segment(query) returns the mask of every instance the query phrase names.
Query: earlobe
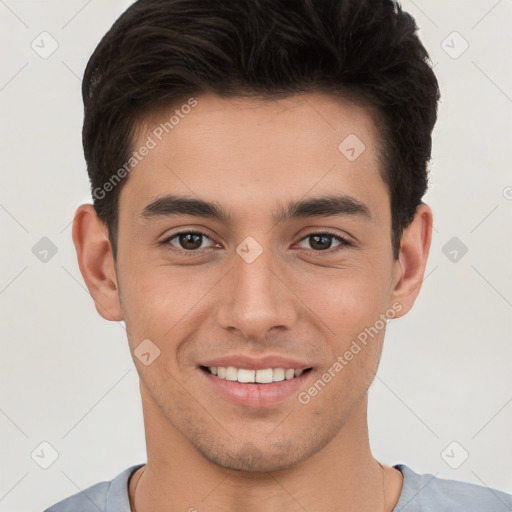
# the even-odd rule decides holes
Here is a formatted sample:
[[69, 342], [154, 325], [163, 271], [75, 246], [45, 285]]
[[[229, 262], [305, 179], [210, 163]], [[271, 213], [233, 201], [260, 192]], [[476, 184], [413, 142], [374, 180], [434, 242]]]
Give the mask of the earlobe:
[[414, 218], [402, 234], [400, 254], [398, 259], [395, 263], [398, 267], [397, 271], [401, 276], [394, 285], [391, 297], [392, 302], [398, 301], [402, 306], [400, 313], [395, 316], [398, 317], [405, 315], [412, 307], [419, 293], [423, 280], [429, 252], [431, 241], [433, 216], [430, 207], [423, 203], [418, 206]]
[[84, 204], [77, 209], [74, 217], [72, 235], [77, 255], [79, 267], [87, 287], [93, 299], [98, 313], [107, 320], [118, 321], [123, 319], [119, 296], [116, 272], [110, 243], [106, 226], [98, 217], [92, 204]]

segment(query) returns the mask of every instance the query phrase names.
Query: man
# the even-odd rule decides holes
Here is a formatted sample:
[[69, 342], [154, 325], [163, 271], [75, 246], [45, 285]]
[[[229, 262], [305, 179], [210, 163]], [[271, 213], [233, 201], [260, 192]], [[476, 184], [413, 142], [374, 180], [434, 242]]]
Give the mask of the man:
[[494, 512], [512, 510], [512, 497], [495, 489], [418, 474], [404, 464], [386, 465], [373, 458], [368, 441], [367, 393], [377, 371], [387, 322], [409, 312], [420, 290], [431, 241], [432, 211], [423, 201], [440, 90], [412, 18], [390, 0], [139, 0], [120, 17], [98, 46], [88, 64], [83, 83], [85, 111], [83, 140], [94, 203], [78, 207], [72, 229], [81, 272], [99, 312], [106, 320], [124, 321], [140, 382], [147, 446], [147, 463], [129, 467], [110, 482], [102, 482], [51, 507], [47, 512], [280, 511], [479, 511]]

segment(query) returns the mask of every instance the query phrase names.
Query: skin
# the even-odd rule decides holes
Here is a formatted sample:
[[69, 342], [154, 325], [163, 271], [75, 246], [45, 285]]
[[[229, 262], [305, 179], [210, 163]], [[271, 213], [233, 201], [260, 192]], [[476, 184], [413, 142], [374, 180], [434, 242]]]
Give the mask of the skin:
[[[367, 424], [367, 393], [379, 365], [385, 327], [307, 404], [301, 404], [294, 395], [271, 407], [241, 407], [224, 400], [207, 384], [198, 364], [208, 358], [237, 353], [286, 355], [307, 362], [313, 367], [305, 388], [321, 377], [365, 329], [374, 325], [379, 316], [399, 304], [398, 318], [412, 308], [422, 283], [431, 239], [432, 211], [426, 204], [419, 205], [414, 219], [402, 235], [399, 261], [392, 256], [390, 194], [379, 173], [376, 129], [369, 109], [324, 94], [305, 94], [274, 101], [247, 99], [223, 99], [213, 95], [198, 96], [198, 105], [133, 170], [120, 195], [117, 263], [113, 259], [107, 231], [90, 204], [78, 207], [72, 231], [80, 268], [98, 311], [106, 320], [125, 321], [132, 354], [142, 340], [150, 339], [162, 352], [148, 367], [133, 357], [139, 375], [147, 445], [147, 465], [129, 481], [130, 501], [137, 512], [178, 510], [219, 511], [392, 511], [402, 490], [402, 473], [377, 461], [370, 451]], [[332, 193], [348, 194], [368, 206], [372, 218], [350, 215], [301, 218], [274, 223], [271, 215], [281, 203]], [[196, 216], [140, 218], [144, 206], [169, 192], [216, 202], [232, 214], [231, 224]], [[191, 258], [183, 254], [188, 247], [175, 238], [165, 243], [182, 253], [169, 251], [162, 242], [178, 231], [204, 232], [209, 238], [200, 239]], [[349, 161], [337, 148], [349, 134], [356, 134], [367, 148], [355, 161]], [[143, 145], [148, 134], [170, 113], [154, 112], [139, 124], [134, 149]], [[263, 253], [249, 265], [235, 250], [250, 235], [262, 246]], [[330, 237], [319, 250], [311, 236], [327, 229], [353, 242], [347, 247]]]

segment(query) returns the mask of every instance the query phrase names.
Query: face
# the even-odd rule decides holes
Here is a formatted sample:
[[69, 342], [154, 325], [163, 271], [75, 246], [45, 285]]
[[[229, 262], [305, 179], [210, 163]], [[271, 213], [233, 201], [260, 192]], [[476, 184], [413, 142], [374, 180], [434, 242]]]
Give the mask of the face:
[[[385, 329], [384, 317], [400, 316], [393, 290], [400, 277], [400, 264], [392, 256], [390, 194], [379, 174], [376, 130], [367, 109], [326, 95], [295, 95], [279, 101], [224, 99], [211, 95], [196, 97], [197, 103], [164, 138], [158, 128], [173, 112], [151, 115], [139, 128], [134, 148], [146, 146], [150, 136], [156, 144], [131, 173], [120, 195], [116, 276], [120, 292], [121, 307], [141, 384], [143, 403], [161, 432], [182, 440], [208, 460], [227, 468], [267, 471], [288, 468], [311, 457], [333, 440], [364, 398], [378, 366]], [[253, 379], [276, 379], [276, 383], [238, 382]], [[207, 205], [175, 199], [212, 203]]]

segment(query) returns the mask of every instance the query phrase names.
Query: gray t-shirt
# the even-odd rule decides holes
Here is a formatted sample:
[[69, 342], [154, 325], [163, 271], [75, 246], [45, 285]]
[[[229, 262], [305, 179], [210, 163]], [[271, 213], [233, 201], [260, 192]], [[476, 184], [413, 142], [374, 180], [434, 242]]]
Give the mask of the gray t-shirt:
[[[512, 495], [488, 487], [447, 479], [438, 478], [430, 474], [418, 474], [402, 463], [392, 466], [401, 472], [404, 478], [402, 491], [398, 502], [392, 512], [512, 512]], [[43, 512], [131, 512], [128, 491], [128, 482], [131, 475], [144, 464], [140, 464], [126, 469], [111, 481], [98, 483], [81, 492], [67, 498], [47, 509]]]

